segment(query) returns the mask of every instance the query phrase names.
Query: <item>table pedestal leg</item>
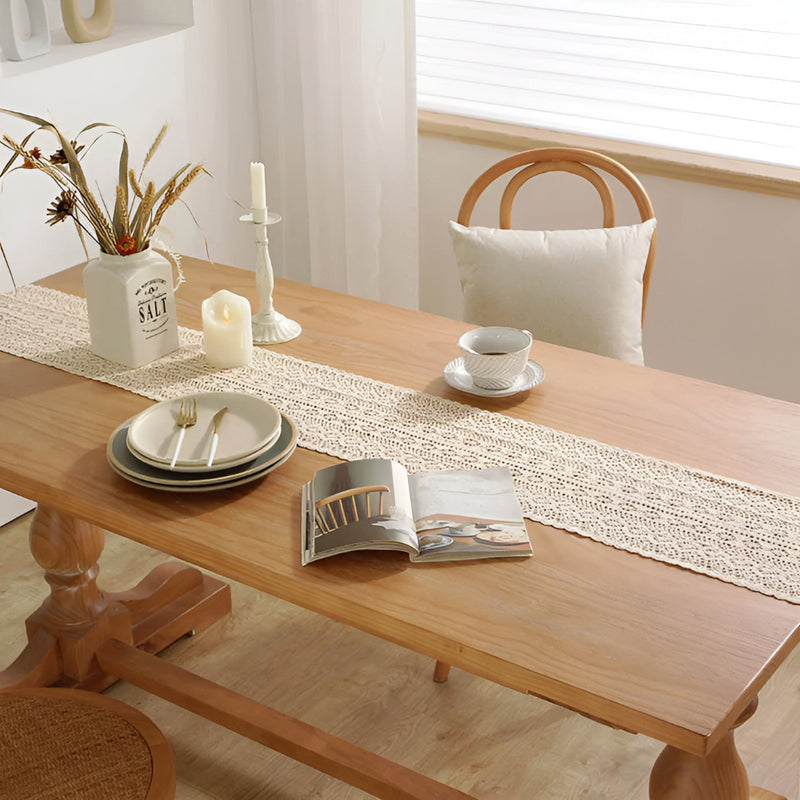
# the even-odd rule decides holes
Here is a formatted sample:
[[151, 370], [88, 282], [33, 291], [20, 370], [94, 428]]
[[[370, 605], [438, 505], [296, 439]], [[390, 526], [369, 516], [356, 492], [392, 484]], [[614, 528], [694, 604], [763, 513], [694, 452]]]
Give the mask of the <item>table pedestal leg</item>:
[[758, 704], [755, 697], [733, 726], [709, 754], [703, 757], [687, 753], [671, 746], [665, 747], [654, 765], [650, 778], [649, 794], [650, 800], [749, 800], [757, 798], [780, 800], [786, 800], [776, 795], [750, 786], [746, 770], [734, 744], [734, 730], [752, 716]]
[[205, 575], [193, 567], [172, 562], [157, 567], [131, 591], [105, 594], [97, 585], [98, 561], [104, 545], [104, 532], [87, 522], [39, 505], [31, 523], [30, 546], [34, 558], [43, 569], [51, 594], [26, 621], [28, 644], [11, 666], [0, 672], [0, 688], [54, 684], [100, 690], [116, 680], [99, 669], [94, 652], [107, 640], [115, 639], [151, 652], [157, 652], [184, 635], [204, 629], [230, 611], [230, 591], [227, 584]]

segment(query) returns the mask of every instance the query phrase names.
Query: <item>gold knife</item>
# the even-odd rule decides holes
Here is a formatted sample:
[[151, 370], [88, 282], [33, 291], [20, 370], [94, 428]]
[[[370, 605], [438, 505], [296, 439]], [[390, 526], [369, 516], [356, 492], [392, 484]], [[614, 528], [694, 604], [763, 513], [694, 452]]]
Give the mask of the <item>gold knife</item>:
[[211, 441], [209, 454], [206, 466], [211, 468], [216, 451], [219, 439], [219, 428], [221, 420], [227, 411], [227, 407], [223, 407], [214, 415], [213, 420], [214, 432]]

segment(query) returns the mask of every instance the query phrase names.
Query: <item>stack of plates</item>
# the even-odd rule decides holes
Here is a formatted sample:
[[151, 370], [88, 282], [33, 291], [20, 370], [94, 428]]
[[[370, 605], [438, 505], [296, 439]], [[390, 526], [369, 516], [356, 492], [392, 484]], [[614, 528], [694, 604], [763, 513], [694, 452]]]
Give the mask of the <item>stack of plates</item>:
[[[259, 398], [237, 393], [211, 392], [160, 402], [121, 425], [110, 437], [107, 448], [108, 461], [114, 470], [132, 482], [152, 488], [171, 491], [205, 491], [228, 488], [256, 480], [284, 463], [295, 449], [297, 436], [294, 424], [273, 405]], [[186, 428], [178, 459], [173, 469], [169, 466], [176, 446], [180, 429], [175, 425], [180, 401], [197, 400], [197, 423]], [[213, 417], [223, 406], [228, 409], [220, 424], [218, 445], [212, 466], [207, 468], [206, 463], [213, 434]]]

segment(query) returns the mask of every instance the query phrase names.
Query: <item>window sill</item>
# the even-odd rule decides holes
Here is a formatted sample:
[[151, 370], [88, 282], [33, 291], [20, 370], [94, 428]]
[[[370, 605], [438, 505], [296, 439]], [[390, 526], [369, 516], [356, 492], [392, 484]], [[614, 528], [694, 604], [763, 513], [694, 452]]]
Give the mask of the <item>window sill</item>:
[[563, 133], [420, 110], [418, 114], [418, 134], [449, 139], [512, 151], [518, 151], [547, 146], [561, 146], [578, 147], [602, 152], [621, 161], [633, 172], [760, 193], [800, 199], [800, 169], [689, 152], [567, 133]]

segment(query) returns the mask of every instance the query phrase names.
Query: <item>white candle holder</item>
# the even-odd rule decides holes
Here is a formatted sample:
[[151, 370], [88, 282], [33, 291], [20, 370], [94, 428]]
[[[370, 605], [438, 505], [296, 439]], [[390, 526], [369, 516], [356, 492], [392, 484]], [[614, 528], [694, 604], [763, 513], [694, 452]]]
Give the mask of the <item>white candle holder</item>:
[[289, 341], [297, 337], [301, 332], [301, 326], [273, 309], [272, 295], [274, 287], [274, 277], [268, 247], [267, 226], [281, 221], [280, 215], [260, 209], [253, 209], [250, 214], [240, 216], [240, 220], [255, 225], [257, 252], [256, 281], [259, 300], [259, 311], [252, 315], [253, 344], [273, 344]]

